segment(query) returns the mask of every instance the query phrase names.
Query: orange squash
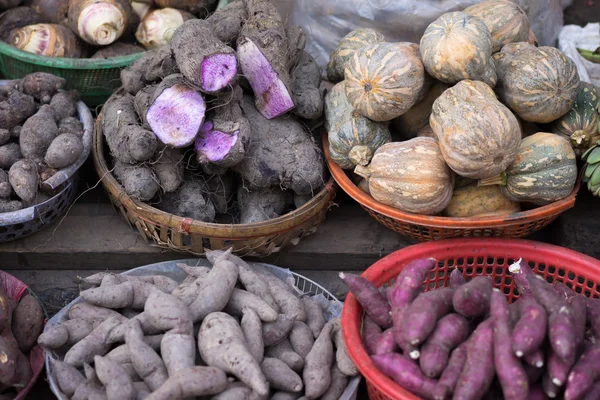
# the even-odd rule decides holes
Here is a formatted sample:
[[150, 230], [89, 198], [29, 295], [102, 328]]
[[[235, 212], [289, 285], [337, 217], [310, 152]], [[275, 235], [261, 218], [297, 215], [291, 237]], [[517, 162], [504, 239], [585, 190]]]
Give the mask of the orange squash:
[[498, 186], [485, 186], [481, 187], [474, 185], [471, 185], [459, 188], [455, 188], [452, 198], [447, 208], [443, 211], [443, 215], [450, 217], [480, 217], [505, 215], [515, 213], [520, 211], [520, 204], [509, 199], [504, 195]]
[[457, 173], [462, 176], [475, 179], [481, 179], [496, 176], [506, 169], [515, 159], [521, 139], [521, 129], [517, 120], [510, 110], [497, 100], [492, 89], [482, 82], [465, 80], [460, 82], [453, 87], [445, 91], [434, 103], [430, 120], [431, 127], [437, 135], [441, 150], [448, 165]]

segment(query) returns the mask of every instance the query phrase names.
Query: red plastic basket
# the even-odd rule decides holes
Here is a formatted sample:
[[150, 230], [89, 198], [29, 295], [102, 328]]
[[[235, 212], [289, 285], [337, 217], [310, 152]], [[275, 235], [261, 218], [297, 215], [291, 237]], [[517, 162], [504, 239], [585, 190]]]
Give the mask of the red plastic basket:
[[[438, 266], [430, 273], [425, 282], [426, 290], [447, 286], [449, 274], [453, 268], [460, 268], [468, 279], [478, 275], [488, 275], [493, 277], [495, 286], [502, 289], [512, 303], [518, 296], [508, 269], [509, 265], [522, 257], [536, 272], [552, 282], [556, 280], [563, 282], [576, 291], [590, 297], [600, 297], [600, 261], [580, 253], [556, 246], [531, 241], [510, 239], [500, 239], [466, 238], [423, 243], [411, 246], [395, 252], [381, 259], [366, 270], [362, 275], [378, 287], [392, 282], [407, 263], [420, 258], [433, 257], [438, 260]], [[370, 399], [383, 400], [393, 399], [400, 400], [416, 400], [421, 398], [412, 394], [378, 371], [363, 347], [361, 336], [363, 310], [353, 295], [349, 294], [345, 301], [341, 321], [343, 334], [351, 357], [359, 370], [365, 378]]]

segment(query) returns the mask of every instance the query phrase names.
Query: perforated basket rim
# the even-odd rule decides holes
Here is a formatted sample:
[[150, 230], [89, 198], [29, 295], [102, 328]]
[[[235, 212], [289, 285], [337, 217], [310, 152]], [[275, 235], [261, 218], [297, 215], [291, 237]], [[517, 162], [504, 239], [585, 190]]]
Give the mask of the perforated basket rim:
[[494, 229], [530, 223], [550, 217], [554, 217], [573, 207], [581, 185], [581, 177], [580, 175], [571, 194], [565, 198], [549, 204], [532, 209], [502, 216], [472, 217], [464, 218], [423, 215], [405, 212], [378, 202], [370, 195], [364, 192], [355, 185], [346, 174], [344, 170], [338, 166], [332, 158], [329, 149], [328, 133], [324, 131], [323, 136], [323, 149], [327, 165], [333, 178], [342, 189], [346, 193], [363, 207], [397, 221], [429, 228], [466, 230], [471, 229]]
[[128, 55], [105, 59], [99, 58], [65, 58], [51, 57], [38, 55], [20, 50], [0, 40], [0, 54], [13, 59], [30, 64], [59, 69], [72, 70], [92, 70], [122, 68], [128, 66], [142, 56], [145, 52], [136, 53]]
[[[449, 239], [412, 245], [392, 253], [376, 262], [360, 275], [378, 287], [396, 277], [404, 265], [410, 261], [422, 258], [436, 257], [436, 252], [451, 253], [457, 253], [453, 258], [486, 257], [490, 254], [477, 254], [491, 248], [495, 253], [506, 252], [502, 257], [506, 259], [511, 258], [517, 259], [522, 258], [526, 260], [534, 254], [539, 263], [559, 265], [569, 272], [583, 275], [588, 279], [600, 285], [600, 261], [594, 258], [572, 250], [553, 245], [529, 240], [497, 238], [464, 238], [460, 239]], [[365, 379], [371, 390], [390, 399], [405, 400], [420, 400], [421, 398], [409, 392], [377, 370], [371, 359], [366, 352], [361, 339], [362, 309], [354, 296], [350, 292], [344, 303], [341, 320], [342, 331], [350, 356]]]

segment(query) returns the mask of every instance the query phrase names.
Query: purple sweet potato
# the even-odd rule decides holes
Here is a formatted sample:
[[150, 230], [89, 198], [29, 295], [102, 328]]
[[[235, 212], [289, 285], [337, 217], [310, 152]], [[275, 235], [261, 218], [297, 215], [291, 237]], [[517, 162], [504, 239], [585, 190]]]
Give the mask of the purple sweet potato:
[[186, 147], [193, 143], [204, 120], [206, 108], [206, 104], [201, 94], [187, 84], [181, 74], [172, 74], [165, 78], [155, 89], [151, 99], [146, 114], [139, 116], [146, 121], [159, 140], [166, 145], [173, 147]]
[[447, 315], [439, 320], [434, 330], [424, 343], [421, 349], [419, 361], [422, 370], [425, 375], [431, 378], [436, 378], [440, 376], [446, 366], [452, 350], [457, 347], [467, 339], [470, 333], [469, 326], [469, 322], [463, 317], [457, 314], [453, 313]]
[[446, 366], [438, 382], [438, 386], [435, 393], [435, 400], [443, 400], [447, 393], [451, 395], [454, 391], [463, 369], [467, 360], [467, 350], [468, 342], [464, 342], [459, 346], [453, 350]]
[[206, 93], [215, 93], [233, 84], [237, 75], [237, 60], [234, 50], [218, 39], [213, 30], [211, 24], [199, 19], [190, 19], [182, 24], [173, 34], [170, 44], [176, 61], [183, 76]]
[[8, 169], [17, 161], [22, 157], [21, 155], [20, 146], [16, 143], [9, 143], [0, 147], [0, 168]]
[[77, 103], [79, 99], [78, 93], [75, 91], [63, 91], [55, 94], [50, 101], [50, 105], [53, 109], [57, 120], [62, 120], [69, 117], [77, 117]]
[[494, 289], [491, 296], [491, 316], [493, 319], [493, 352], [495, 369], [500, 381], [505, 398], [510, 399], [519, 399], [526, 400], [529, 389], [528, 381], [528, 377], [518, 358], [514, 353], [512, 348], [510, 331], [511, 333], [509, 309], [507, 300], [503, 293], [498, 289]]
[[249, 122], [243, 115], [240, 105], [243, 94], [241, 87], [236, 87], [233, 91], [224, 93], [217, 97], [214, 111], [208, 120], [201, 126], [199, 134], [195, 142], [195, 149], [200, 163], [210, 163], [223, 168], [229, 168], [237, 164], [244, 158], [246, 147], [251, 135]]
[[23, 124], [19, 140], [21, 151], [23, 156], [37, 162], [41, 162], [53, 140], [58, 136], [58, 127], [55, 121], [55, 116], [52, 107], [48, 105], [43, 105], [36, 114], [31, 117]]
[[368, 355], [376, 354], [377, 348], [377, 344], [379, 340], [382, 333], [381, 327], [367, 315], [364, 315], [363, 319], [362, 332], [362, 341], [366, 351]]
[[545, 372], [544, 368], [540, 368], [527, 364], [523, 364], [522, 368], [523, 368], [527, 377], [530, 389], [529, 389], [531, 392], [531, 386], [536, 383], [541, 381], [542, 377], [543, 377]]
[[548, 323], [550, 344], [554, 352], [561, 358], [566, 361], [574, 361], [577, 344], [576, 337], [578, 336], [575, 328], [573, 310], [564, 297], [558, 292], [548, 283], [544, 280], [539, 278], [535, 275], [532, 275], [527, 278], [532, 292], [535, 298], [546, 310], [548, 314]]
[[391, 309], [393, 322], [394, 338], [398, 345], [402, 345], [403, 314], [407, 308], [422, 291], [423, 282], [428, 274], [436, 264], [436, 260], [432, 258], [414, 260], [404, 267], [387, 293], [389, 294], [388, 298]]
[[582, 398], [585, 394], [593, 389], [594, 384], [600, 380], [600, 344], [596, 344], [586, 350], [574, 366], [568, 377], [565, 393], [565, 400], [576, 400]]
[[587, 318], [591, 326], [592, 332], [596, 338], [600, 338], [600, 299], [595, 299], [587, 298], [586, 301], [587, 314]]
[[36, 105], [33, 97], [22, 93], [17, 90], [12, 90], [8, 95], [7, 99], [3, 101], [0, 101], [0, 128], [9, 129], [21, 124], [36, 112]]
[[373, 356], [372, 359], [377, 368], [384, 374], [391, 378], [404, 388], [417, 395], [426, 399], [434, 399], [434, 392], [436, 394], [437, 382], [423, 375], [417, 364], [413, 361], [408, 359], [403, 356], [396, 353], [390, 353], [386, 354]]
[[449, 282], [449, 286], [452, 288], [457, 288], [467, 282], [462, 273], [458, 268], [456, 268], [450, 273]]
[[10, 183], [14, 191], [23, 201], [28, 202], [33, 200], [37, 194], [38, 182], [39, 180], [37, 166], [32, 160], [23, 159], [16, 162], [11, 166], [8, 175]]
[[529, 282], [527, 277], [534, 275], [533, 271], [524, 259], [520, 259], [508, 267], [511, 273], [514, 281], [520, 294], [525, 295], [531, 294], [531, 290]]
[[512, 347], [517, 357], [522, 357], [523, 355], [530, 354], [539, 348], [545, 339], [547, 330], [547, 316], [546, 311], [532, 296], [523, 296], [519, 301], [520, 318], [514, 328], [512, 335]]
[[572, 313], [572, 317], [575, 335], [576, 346], [579, 348], [584, 341], [586, 328], [587, 316], [586, 304], [587, 304], [585, 296], [576, 294], [573, 291], [573, 296], [568, 298], [567, 302], [571, 309]]
[[492, 281], [490, 277], [484, 276], [477, 276], [467, 283], [458, 287], [455, 291], [453, 299], [453, 306], [456, 312], [468, 318], [472, 318], [486, 315], [489, 312], [492, 289]]
[[454, 293], [454, 289], [448, 288], [441, 288], [420, 294], [406, 310], [403, 316], [403, 323], [402, 340], [401, 347], [405, 343], [415, 346], [424, 343], [428, 336], [433, 332], [438, 321], [452, 310], [452, 300]]
[[237, 0], [228, 3], [224, 8], [217, 10], [206, 19], [212, 26], [214, 34], [224, 43], [235, 43], [237, 39], [245, 20], [247, 19], [247, 15], [246, 8], [243, 1]]
[[241, 69], [243, 74], [248, 80], [253, 90], [257, 109], [265, 118], [270, 119], [277, 117], [291, 110], [294, 106], [291, 90], [291, 81], [289, 71], [289, 44], [284, 25], [280, 15], [272, 1], [256, 0], [244, 0], [248, 17], [243, 26], [237, 41], [237, 51]]
[[342, 272], [338, 274], [353, 295], [354, 295], [365, 311], [378, 325], [385, 329], [390, 328], [392, 324], [391, 310], [390, 305], [387, 300], [371, 282], [361, 276]]
[[495, 369], [494, 364], [493, 347], [493, 329], [494, 323], [492, 319], [488, 319], [479, 325], [470, 338], [467, 350], [467, 357], [464, 368], [456, 385], [454, 392], [454, 398], [463, 400], [478, 399], [482, 398], [490, 387], [494, 378]]
[[536, 384], [531, 387], [527, 400], [547, 400], [548, 398], [543, 388], [540, 384]]
[[378, 355], [390, 353], [397, 352], [398, 347], [394, 338], [393, 327], [380, 334], [378, 339], [375, 344], [375, 348], [373, 354]]
[[47, 104], [51, 102], [52, 98], [66, 83], [65, 79], [49, 73], [41, 72], [35, 72], [25, 76], [18, 84], [18, 89], [24, 93], [24, 94], [32, 96], [43, 104]]
[[600, 399], [600, 381], [593, 386], [593, 387], [585, 396], [582, 400], [595, 400]]
[[266, 188], [279, 185], [282, 189], [290, 189], [300, 195], [306, 195], [318, 192], [324, 183], [322, 156], [311, 135], [306, 131], [305, 127], [292, 117], [284, 117], [268, 120], [263, 117], [257, 110], [251, 98], [245, 95], [241, 104], [245, 115], [250, 123], [252, 134], [252, 139], [246, 150], [246, 157], [232, 169], [242, 176], [251, 188]]
[[527, 364], [531, 366], [533, 366], [537, 368], [541, 368], [544, 366], [545, 362], [545, 357], [543, 352], [541, 348], [538, 348], [538, 349], [530, 353], [526, 354], [523, 356], [523, 360]]
[[561, 388], [553, 383], [553, 380], [548, 376], [550, 375], [544, 375], [542, 379], [542, 387], [544, 391], [544, 392], [548, 397], [552, 399], [557, 397], [561, 392]]
[[159, 189], [156, 177], [151, 169], [145, 165], [134, 165], [126, 164], [117, 160], [113, 170], [116, 177], [122, 184], [126, 193], [135, 198], [144, 201], [152, 199]]

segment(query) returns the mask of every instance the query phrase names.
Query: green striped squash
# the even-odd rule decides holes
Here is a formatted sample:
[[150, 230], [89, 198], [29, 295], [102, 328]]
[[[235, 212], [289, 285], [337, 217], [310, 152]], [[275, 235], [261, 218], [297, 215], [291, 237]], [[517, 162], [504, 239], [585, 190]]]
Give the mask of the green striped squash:
[[560, 135], [569, 140], [574, 149], [576, 154], [580, 155], [595, 144], [600, 138], [599, 126], [600, 120], [600, 98], [597, 87], [587, 82], [581, 82], [576, 100], [571, 110], [566, 114], [554, 122], [552, 126], [552, 132]]
[[443, 15], [427, 27], [420, 43], [420, 50], [423, 63], [428, 73], [433, 77], [443, 82], [453, 84], [465, 79], [482, 81], [492, 87], [496, 84], [496, 73], [491, 58], [493, 45], [491, 35], [485, 23], [478, 18], [463, 12], [450, 12]]
[[479, 18], [484, 22], [491, 34], [493, 47], [492, 52], [499, 52], [503, 46], [509, 43], [519, 42], [523, 42], [528, 40], [530, 29], [530, 22], [525, 12], [519, 6], [508, 0], [485, 0], [481, 2], [465, 9], [464, 12], [471, 15]]
[[351, 59], [356, 51], [371, 44], [382, 42], [385, 40], [384, 36], [375, 30], [366, 28], [367, 29], [358, 29], [351, 32], [341, 39], [337, 47], [332, 53], [326, 67], [327, 77], [330, 82], [335, 83], [342, 81], [344, 78], [344, 72], [347, 61]]
[[345, 80], [334, 86], [325, 98], [325, 127], [328, 133], [330, 156], [342, 169], [352, 169], [357, 165], [368, 165], [376, 150], [382, 145], [391, 141], [391, 135], [386, 123], [373, 121], [355, 112], [345, 93]]
[[362, 115], [375, 121], [388, 121], [403, 114], [413, 106], [421, 94], [425, 80], [425, 73], [422, 62], [417, 56], [413, 44], [401, 43], [388, 43], [384, 42], [367, 46], [355, 52], [353, 57], [347, 65], [345, 70], [346, 92], [348, 98], [354, 109]]

